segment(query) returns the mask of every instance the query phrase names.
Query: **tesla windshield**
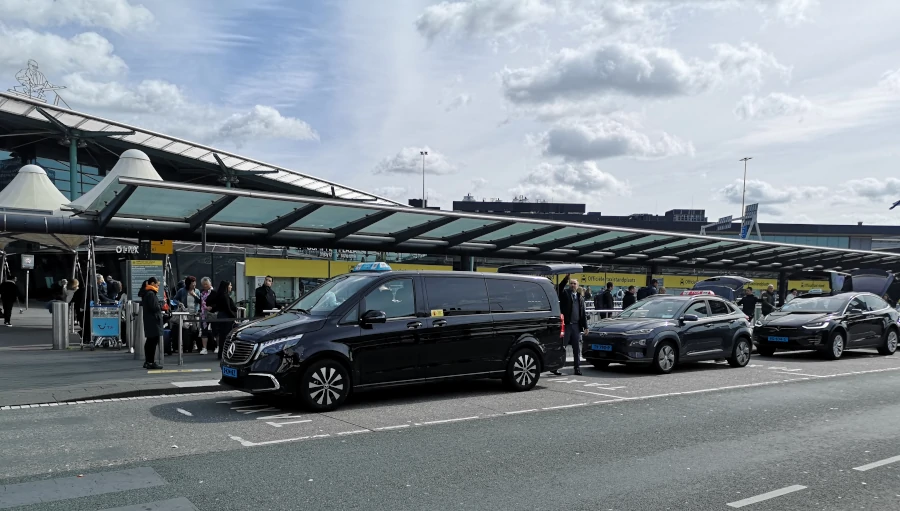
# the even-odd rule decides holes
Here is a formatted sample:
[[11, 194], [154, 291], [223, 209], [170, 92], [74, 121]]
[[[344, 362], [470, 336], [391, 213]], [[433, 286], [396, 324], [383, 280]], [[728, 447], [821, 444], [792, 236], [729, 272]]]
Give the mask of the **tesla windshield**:
[[681, 306], [685, 303], [684, 300], [666, 299], [652, 299], [650, 300], [642, 301], [635, 304], [624, 311], [617, 317], [622, 318], [641, 318], [664, 319], [673, 319]]
[[824, 297], [802, 298], [798, 298], [793, 300], [782, 306], [780, 310], [784, 312], [838, 312], [842, 311], [847, 302], [847, 296], [822, 296]]
[[363, 287], [368, 283], [373, 276], [374, 275], [352, 275], [337, 277], [326, 282], [317, 287], [294, 303], [288, 309], [315, 315], [326, 315], [338, 307], [346, 300], [351, 298]]

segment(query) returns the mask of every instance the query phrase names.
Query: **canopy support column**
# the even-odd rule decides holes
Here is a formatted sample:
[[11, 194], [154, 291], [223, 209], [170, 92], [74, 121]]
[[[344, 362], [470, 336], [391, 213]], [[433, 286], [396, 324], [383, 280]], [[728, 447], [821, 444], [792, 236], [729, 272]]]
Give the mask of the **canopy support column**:
[[74, 137], [70, 137], [69, 141], [70, 177], [70, 189], [69, 196], [72, 201], [76, 200], [77, 197], [76, 192], [76, 185], [78, 172], [77, 167], [77, 139]]
[[646, 277], [645, 284], [648, 288], [651, 284], [655, 274], [659, 272], [659, 265], [653, 264], [647, 267]]

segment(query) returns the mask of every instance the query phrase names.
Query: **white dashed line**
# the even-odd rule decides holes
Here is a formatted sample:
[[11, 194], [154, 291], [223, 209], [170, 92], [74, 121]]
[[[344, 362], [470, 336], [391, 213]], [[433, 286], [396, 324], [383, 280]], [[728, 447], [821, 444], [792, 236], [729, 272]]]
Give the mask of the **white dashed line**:
[[176, 411], [186, 416], [191, 417], [194, 415], [190, 412], [181, 408], [176, 408]]
[[541, 410], [552, 410], [570, 408], [574, 407], [583, 406], [587, 404], [588, 403], [577, 403], [575, 404], [563, 405], [548, 407], [541, 408]]
[[430, 425], [447, 423], [463, 421], [470, 420], [478, 419], [480, 416], [474, 416], [470, 417], [450, 419], [447, 419], [434, 421], [430, 421], [418, 423], [415, 425]]
[[537, 409], [525, 409], [527, 410], [522, 410], [505, 412], [506, 415], [513, 415], [517, 414], [535, 412], [539, 410]]
[[341, 432], [337, 433], [338, 436], [352, 435], [355, 434], [368, 433], [372, 431], [373, 430], [365, 429], [359, 429], [361, 430], [356, 430]]
[[626, 398], [618, 396], [611, 395], [600, 393], [581, 390], [576, 389], [575, 392], [577, 392], [594, 395], [598, 396], [614, 398], [619, 399], [626, 399]]
[[311, 422], [310, 418], [305, 420], [292, 421], [282, 422], [271, 422], [269, 421], [265, 423], [268, 424], [268, 425], [279, 428], [286, 425], [298, 424], [303, 423], [307, 423]]
[[398, 429], [407, 428], [411, 426], [408, 424], [401, 424], [403, 425], [399, 425], [383, 427], [375, 428], [376, 431], [385, 431]]
[[896, 456], [879, 461], [860, 466], [861, 467], [854, 467], [853, 470], [863, 472], [886, 465], [892, 464], [900, 461], [900, 456]]
[[739, 508], [788, 494], [806, 489], [806, 487], [801, 485], [793, 485], [745, 499], [727, 504], [727, 506], [734, 508]]

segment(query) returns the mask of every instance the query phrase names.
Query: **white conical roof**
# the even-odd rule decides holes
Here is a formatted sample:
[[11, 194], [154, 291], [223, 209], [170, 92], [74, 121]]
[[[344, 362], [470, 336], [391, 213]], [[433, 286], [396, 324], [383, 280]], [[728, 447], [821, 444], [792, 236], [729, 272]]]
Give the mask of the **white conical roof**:
[[45, 211], [58, 212], [63, 204], [67, 204], [69, 201], [50, 180], [45, 171], [40, 166], [28, 164], [22, 167], [18, 172], [16, 176], [0, 193], [0, 209], [8, 208], [12, 209]]
[[100, 211], [124, 186], [118, 183], [118, 177], [130, 177], [150, 180], [163, 181], [151, 163], [149, 158], [144, 152], [134, 149], [129, 149], [122, 154], [113, 169], [96, 185], [89, 191], [70, 204], [69, 207], [78, 211]]

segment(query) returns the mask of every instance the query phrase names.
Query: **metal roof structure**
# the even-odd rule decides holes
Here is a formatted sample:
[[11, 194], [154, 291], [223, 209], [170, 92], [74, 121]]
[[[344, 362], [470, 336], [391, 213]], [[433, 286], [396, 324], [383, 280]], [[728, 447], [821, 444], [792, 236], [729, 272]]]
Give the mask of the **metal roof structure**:
[[224, 166], [237, 171], [265, 172], [270, 171], [275, 173], [242, 178], [278, 186], [271, 189], [292, 189], [304, 194], [348, 200], [365, 201], [377, 204], [402, 205], [394, 201], [352, 188], [281, 167], [163, 134], [113, 121], [14, 94], [0, 92], [0, 127], [5, 128], [6, 132], [0, 132], [0, 137], [22, 136], [34, 141], [58, 137], [59, 133], [41, 113], [38, 107], [51, 115], [66, 128], [86, 132], [113, 132], [134, 131], [132, 135], [115, 135], [92, 141], [93, 145], [102, 147], [117, 157], [125, 149], [140, 149], [151, 157], [169, 161], [174, 172], [192, 167], [207, 169], [212, 173], [221, 171], [215, 155], [220, 157]]
[[135, 237], [146, 239], [198, 240], [203, 225], [209, 242], [351, 249], [430, 254], [446, 254], [543, 261], [574, 262], [597, 265], [628, 265], [775, 272], [804, 269], [900, 268], [900, 254], [766, 242], [493, 215], [472, 214], [367, 203], [119, 177], [116, 195], [100, 197], [83, 212], [69, 218], [45, 218], [37, 222], [33, 216], [2, 215], [0, 230]]

